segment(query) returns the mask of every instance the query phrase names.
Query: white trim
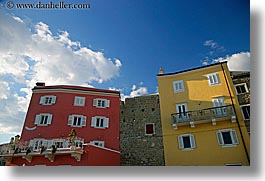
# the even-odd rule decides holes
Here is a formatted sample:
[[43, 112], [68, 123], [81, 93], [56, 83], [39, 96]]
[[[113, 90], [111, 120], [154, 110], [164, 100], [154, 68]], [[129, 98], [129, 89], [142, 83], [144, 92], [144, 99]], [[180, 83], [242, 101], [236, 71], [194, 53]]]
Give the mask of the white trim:
[[246, 119], [244, 114], [243, 111], [242, 107], [247, 107], [248, 105], [250, 109], [250, 104], [243, 104], [245, 105], [240, 105], [241, 112], [244, 119], [245, 120], [250, 120], [250, 112], [249, 113], [249, 118], [247, 119]]
[[53, 92], [51, 93], [61, 92], [72, 93], [77, 94], [77, 93], [79, 94], [94, 95], [107, 96], [120, 97], [119, 93], [111, 93], [101, 92], [89, 91], [79, 90], [63, 89], [57, 88], [59, 89], [52, 89], [54, 88], [49, 89], [45, 88], [47, 89], [33, 89], [33, 93], [42, 93]]
[[[234, 87], [237, 95], [246, 94], [244, 93], [249, 93], [249, 90], [246, 83], [238, 83], [240, 84], [235, 84]], [[238, 86], [242, 86], [240, 85], [244, 85], [246, 92], [240, 93], [239, 94], [236, 88]]]
[[216, 73], [207, 74], [206, 76], [208, 80], [208, 85], [211, 86], [220, 85], [221, 81], [220, 82], [220, 77], [218, 72], [214, 72]]
[[[216, 133], [218, 144], [223, 147], [234, 147], [239, 144], [239, 141], [237, 135], [236, 130], [228, 129], [221, 129], [223, 130], [218, 130]], [[232, 143], [233, 144], [225, 144], [224, 141], [222, 133], [224, 133], [225, 132], [229, 132]]]
[[102, 149], [113, 152], [121, 154], [120, 153], [120, 151], [114, 150], [109, 148], [103, 147], [99, 147], [89, 143], [85, 144], [82, 145], [87, 145], [96, 147]]
[[[150, 136], [155, 135], [155, 123], [145, 123], [145, 134], [146, 136]], [[153, 133], [151, 134], [147, 134], [146, 131], [146, 126], [149, 125], [153, 125]]]
[[183, 80], [176, 80], [178, 81], [173, 81], [173, 87], [174, 93], [183, 92], [184, 92], [185, 88], [184, 89], [184, 84]]
[[74, 106], [85, 106], [85, 103], [86, 97], [75, 96], [74, 99]]
[[[68, 125], [72, 127], [85, 127], [86, 125], [86, 116], [82, 115], [74, 114], [70, 115], [68, 117]], [[74, 120], [76, 116], [78, 119], [81, 118], [80, 122], [80, 126], [78, 123], [78, 125], [74, 125]]]
[[36, 126], [32, 127], [32, 128], [25, 126], [25, 129], [31, 131], [32, 130], [34, 130], [38, 127]]
[[[182, 151], [190, 150], [194, 150], [196, 148], [196, 144], [194, 135], [192, 134], [183, 134], [178, 136], [178, 141], [179, 149], [184, 150]], [[190, 148], [184, 148], [183, 136], [184, 137], [189, 137], [190, 144]]]

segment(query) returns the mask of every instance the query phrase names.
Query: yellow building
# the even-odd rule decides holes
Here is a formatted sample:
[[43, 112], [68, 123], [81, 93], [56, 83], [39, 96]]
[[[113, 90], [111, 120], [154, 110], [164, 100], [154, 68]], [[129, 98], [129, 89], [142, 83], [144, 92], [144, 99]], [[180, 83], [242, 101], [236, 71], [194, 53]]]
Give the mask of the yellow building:
[[226, 62], [215, 64], [191, 69], [174, 73], [169, 73], [165, 74], [161, 68], [157, 76], [160, 101], [162, 128], [164, 147], [165, 165], [181, 165], [179, 166], [190, 165], [194, 166], [201, 165], [217, 166], [232, 165], [250, 165], [250, 140], [241, 112], [233, 85]]

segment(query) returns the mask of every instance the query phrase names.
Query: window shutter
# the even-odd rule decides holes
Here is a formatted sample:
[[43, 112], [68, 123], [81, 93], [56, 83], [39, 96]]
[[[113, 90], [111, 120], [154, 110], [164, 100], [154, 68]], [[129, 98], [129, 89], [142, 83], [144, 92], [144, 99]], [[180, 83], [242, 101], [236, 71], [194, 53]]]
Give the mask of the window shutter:
[[39, 104], [43, 104], [44, 102], [45, 97], [43, 95], [42, 97], [41, 95]]
[[30, 140], [29, 143], [29, 147], [33, 147], [34, 145], [35, 140], [34, 142], [34, 140]]
[[106, 107], [110, 107], [110, 100], [106, 100]]
[[191, 148], [195, 148], [196, 147], [194, 135], [190, 135], [190, 138]]
[[54, 104], [56, 103], [56, 96], [52, 96], [52, 100], [51, 103]]
[[37, 125], [40, 123], [41, 115], [37, 114], [35, 118], [35, 120], [34, 124]]
[[103, 126], [104, 128], [108, 128], [109, 126], [109, 118], [105, 118], [104, 121]]
[[91, 123], [91, 127], [96, 127], [96, 117], [92, 117]]
[[48, 147], [48, 140], [42, 140], [42, 146], [47, 147]]
[[178, 136], [178, 141], [179, 149], [183, 149], [184, 147], [182, 136]]
[[224, 144], [222, 135], [221, 131], [217, 131], [219, 132], [216, 132], [216, 134], [218, 142], [219, 145], [223, 145]]
[[97, 99], [93, 99], [93, 106], [97, 107]]
[[48, 116], [47, 124], [51, 124], [52, 120], [52, 116], [54, 115], [50, 114]]
[[220, 78], [218, 73], [216, 73], [216, 76], [217, 82], [215, 83], [219, 84], [220, 82]]
[[86, 116], [82, 116], [82, 121], [81, 125], [84, 126], [86, 126]]
[[236, 132], [237, 131], [233, 130], [231, 131], [231, 135], [233, 142], [233, 144], [239, 144]]
[[73, 123], [73, 115], [69, 115], [68, 120], [68, 125], [72, 125]]
[[48, 150], [53, 144], [53, 141], [51, 140], [47, 140], [47, 146]]

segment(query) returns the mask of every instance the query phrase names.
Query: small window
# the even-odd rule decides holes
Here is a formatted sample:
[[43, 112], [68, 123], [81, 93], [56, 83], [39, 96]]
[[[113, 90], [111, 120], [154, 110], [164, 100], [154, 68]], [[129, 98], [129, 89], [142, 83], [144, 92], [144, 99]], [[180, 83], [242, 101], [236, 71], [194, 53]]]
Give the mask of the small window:
[[174, 91], [175, 93], [180, 92], [184, 92], [184, 87], [183, 80], [178, 80], [180, 81], [174, 81], [173, 84]]
[[208, 74], [207, 76], [209, 85], [211, 86], [220, 84], [220, 78], [218, 73], [214, 73], [212, 74]]
[[145, 135], [154, 135], [155, 134], [154, 123], [146, 123], [145, 126]]
[[104, 117], [100, 116], [95, 116], [97, 117], [92, 117], [91, 123], [91, 127], [98, 128], [108, 128], [109, 126], [109, 118]]
[[244, 120], [249, 120], [250, 118], [250, 105], [243, 105], [245, 106], [241, 106], [242, 113], [244, 118]]
[[100, 147], [104, 147], [104, 141], [91, 141], [90, 143], [93, 145]]
[[224, 146], [233, 146], [239, 144], [236, 132], [237, 131], [229, 129], [227, 130], [221, 130], [216, 133], [218, 142], [219, 145]]
[[194, 136], [191, 134], [184, 134], [186, 135], [182, 135], [178, 136], [178, 139], [179, 149], [184, 150], [190, 150], [195, 148], [196, 147], [195, 142]]
[[85, 104], [85, 97], [81, 97], [75, 96], [74, 105], [75, 106], [84, 106]]
[[51, 105], [56, 103], [56, 96], [52, 96], [48, 95], [50, 96], [41, 96], [40, 98], [40, 102], [39, 103], [43, 105]]
[[69, 115], [68, 120], [68, 125], [72, 126], [73, 127], [79, 127], [86, 126], [86, 116], [80, 115]]
[[43, 114], [38, 114], [36, 115], [34, 124], [40, 126], [46, 126], [52, 123], [52, 114], [45, 113]]
[[247, 93], [248, 91], [248, 89], [246, 83], [242, 83], [244, 84], [239, 84], [235, 85], [236, 93], [239, 94]]
[[110, 100], [104, 99], [94, 99], [93, 102], [93, 106], [97, 107], [98, 108], [106, 108], [110, 107]]

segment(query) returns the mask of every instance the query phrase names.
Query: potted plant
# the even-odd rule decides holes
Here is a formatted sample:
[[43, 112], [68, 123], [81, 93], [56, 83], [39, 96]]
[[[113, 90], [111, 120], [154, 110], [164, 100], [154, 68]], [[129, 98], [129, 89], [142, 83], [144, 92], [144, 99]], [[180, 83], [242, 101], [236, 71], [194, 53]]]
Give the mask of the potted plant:
[[69, 141], [70, 149], [71, 151], [75, 150], [76, 147], [75, 144], [76, 133], [75, 129], [72, 129], [69, 135]]

